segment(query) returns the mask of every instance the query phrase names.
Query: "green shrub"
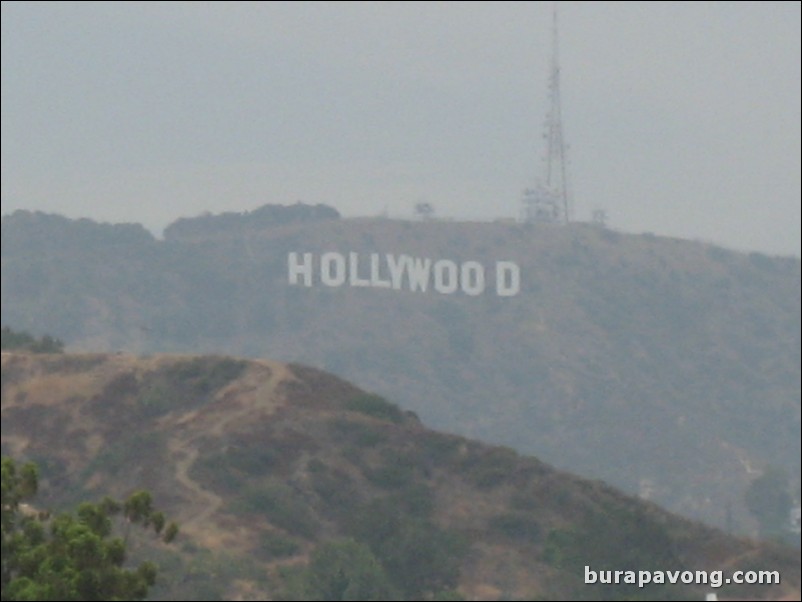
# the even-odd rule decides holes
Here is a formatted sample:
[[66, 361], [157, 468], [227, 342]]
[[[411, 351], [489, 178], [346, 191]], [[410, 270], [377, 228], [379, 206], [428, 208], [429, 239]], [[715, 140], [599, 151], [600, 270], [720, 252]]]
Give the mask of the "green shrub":
[[352, 511], [359, 498], [358, 492], [351, 478], [345, 473], [339, 470], [331, 468], [318, 460], [312, 460], [309, 465], [308, 469], [312, 479], [312, 488], [324, 503], [328, 511], [335, 516], [343, 516]]
[[279, 482], [268, 481], [263, 483], [248, 487], [240, 499], [240, 504], [245, 511], [264, 515], [270, 522], [292, 534], [310, 538], [317, 534], [320, 526], [312, 513], [302, 498], [289, 487]]
[[416, 471], [416, 463], [415, 458], [409, 455], [389, 450], [385, 450], [385, 454], [382, 454], [383, 464], [375, 469], [365, 468], [363, 471], [366, 477], [370, 482], [379, 487], [385, 489], [399, 489], [412, 483], [415, 477]]
[[534, 518], [523, 514], [515, 513], [504, 513], [496, 516], [490, 519], [488, 527], [494, 532], [510, 540], [525, 544], [539, 543], [541, 539], [541, 531], [540, 526]]
[[398, 424], [404, 423], [404, 414], [402, 410], [378, 395], [370, 394], [364, 394], [353, 398], [345, 403], [345, 409], [360, 413], [375, 418]]
[[180, 383], [191, 389], [195, 395], [205, 396], [221, 388], [242, 374], [247, 365], [246, 361], [224, 357], [204, 356], [181, 361], [176, 363], [165, 370], [168, 381]]
[[422, 599], [427, 595], [444, 590], [451, 590], [457, 586], [462, 562], [468, 550], [467, 540], [453, 531], [441, 529], [429, 521], [414, 519], [403, 519], [393, 536], [380, 544], [375, 552], [396, 586], [406, 594], [409, 599]]
[[275, 559], [288, 557], [296, 555], [300, 549], [299, 544], [294, 540], [275, 532], [270, 532], [263, 537], [260, 543], [260, 549], [262, 553], [270, 559]]
[[428, 433], [418, 438], [418, 444], [422, 450], [422, 456], [434, 464], [442, 464], [447, 462], [454, 457], [462, 442], [459, 438], [438, 433]]
[[[672, 542], [665, 528], [645, 511], [611, 508], [606, 511], [595, 511], [586, 516], [579, 525], [570, 529], [559, 529], [551, 531], [546, 538], [542, 557], [545, 562], [579, 576], [586, 564], [597, 570], [680, 570], [684, 568], [674, 552]], [[615, 600], [632, 594], [631, 587], [623, 584], [612, 584], [599, 589], [598, 594], [602, 600]], [[661, 599], [665, 597], [664, 586], [651, 584], [639, 592], [646, 599]]]
[[276, 593], [278, 600], [398, 600], [399, 596], [390, 583], [384, 569], [369, 548], [365, 544], [349, 539], [339, 539], [324, 542], [315, 549], [306, 568], [286, 567], [281, 572], [283, 579], [283, 588]]
[[469, 548], [467, 539], [455, 531], [440, 528], [426, 517], [432, 513], [433, 497], [431, 491], [424, 487], [412, 487], [404, 491], [375, 500], [353, 513], [345, 528], [352, 536], [368, 545], [382, 564], [395, 586], [406, 595], [407, 599], [425, 599], [439, 592], [453, 589], [457, 584], [460, 568]]
[[385, 440], [386, 435], [383, 430], [379, 428], [373, 423], [366, 424], [364, 422], [342, 418], [338, 418], [332, 421], [332, 427], [336, 430], [338, 435], [346, 438], [359, 447], [374, 447]]
[[498, 447], [489, 450], [479, 449], [474, 451], [461, 463], [466, 478], [482, 489], [491, 489], [510, 479], [518, 465], [518, 455], [513, 449]]

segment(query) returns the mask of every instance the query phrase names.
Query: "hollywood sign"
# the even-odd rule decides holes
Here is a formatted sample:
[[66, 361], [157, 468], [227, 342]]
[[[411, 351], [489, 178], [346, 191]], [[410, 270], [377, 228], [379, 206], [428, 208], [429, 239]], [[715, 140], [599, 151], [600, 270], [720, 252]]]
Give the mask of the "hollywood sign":
[[482, 295], [490, 285], [497, 296], [506, 297], [519, 295], [521, 283], [520, 267], [513, 261], [496, 261], [492, 274], [482, 263], [475, 261], [458, 262], [447, 259], [435, 260], [404, 255], [372, 253], [368, 254], [327, 252], [321, 254], [289, 252], [288, 257], [288, 280], [290, 285], [310, 287], [320, 284], [329, 287], [340, 287], [344, 286], [381, 288], [425, 293], [430, 290], [446, 295], [461, 292], [469, 296]]

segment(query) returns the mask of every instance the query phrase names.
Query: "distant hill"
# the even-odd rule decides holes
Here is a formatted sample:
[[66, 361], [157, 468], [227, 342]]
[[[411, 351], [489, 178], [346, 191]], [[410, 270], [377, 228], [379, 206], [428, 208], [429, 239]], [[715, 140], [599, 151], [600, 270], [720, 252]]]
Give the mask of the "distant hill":
[[701, 599], [712, 586], [665, 585], [652, 587], [584, 585], [585, 564], [596, 570], [722, 570], [727, 578], [735, 570], [780, 570], [781, 587], [724, 586], [718, 594], [764, 600], [800, 594], [799, 551], [736, 539], [623, 494], [602, 483], [576, 478], [509, 450], [426, 429], [414, 415], [323, 372], [302, 366], [215, 356], [42, 355], [2, 353], [2, 453], [38, 462], [43, 476], [38, 508], [59, 508], [107, 494], [123, 496], [138, 488], [149, 488], [160, 507], [181, 523], [181, 534], [174, 546], [145, 548], [136, 538], [131, 541], [134, 554], [156, 559], [163, 568], [155, 599], [276, 599], [286, 586], [284, 572], [302, 567], [317, 545], [346, 535], [370, 547], [405, 594], [415, 598], [429, 592], [455, 589], [467, 599]]
[[[316, 365], [385, 395], [438, 428], [510, 446], [564, 468], [648, 497], [677, 512], [740, 531], [752, 531], [754, 523], [741, 502], [747, 486], [768, 464], [790, 474], [798, 497], [800, 467], [800, 260], [734, 252], [707, 244], [648, 235], [629, 235], [581, 224], [562, 226], [338, 218], [333, 210], [299, 207], [178, 220], [159, 241], [137, 225], [113, 225], [21, 212], [2, 218], [2, 325], [51, 334], [75, 349], [143, 352], [204, 352], [275, 358]], [[403, 271], [395, 291], [389, 269], [422, 269], [439, 261], [440, 290], [449, 290], [452, 274], [478, 291], [480, 268], [484, 292], [440, 294], [430, 273], [427, 292], [416, 291]], [[328, 283], [335, 283], [355, 255], [358, 285], [370, 277], [376, 261], [377, 286], [328, 286], [320, 282], [325, 253]], [[498, 261], [520, 267], [520, 292], [505, 297], [497, 294]], [[315, 286], [305, 287], [307, 253]], [[296, 262], [295, 286], [290, 284], [289, 261]]]

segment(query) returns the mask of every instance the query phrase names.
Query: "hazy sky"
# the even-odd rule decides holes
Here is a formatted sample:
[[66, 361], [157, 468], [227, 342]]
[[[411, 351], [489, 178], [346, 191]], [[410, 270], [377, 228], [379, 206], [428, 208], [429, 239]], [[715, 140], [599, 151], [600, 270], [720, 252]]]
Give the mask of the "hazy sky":
[[[479, 219], [518, 215], [521, 189], [533, 184], [541, 169], [543, 123], [547, 107], [551, 3], [526, 2], [318, 3], [31, 3], [3, 1], [2, 6], [2, 213], [24, 208], [111, 221], [140, 221], [157, 232], [177, 216], [251, 209], [265, 203], [330, 203], [346, 215], [411, 215], [415, 202], [430, 201], [440, 216]], [[560, 8], [563, 115], [577, 219], [588, 219], [593, 208], [605, 208], [614, 228], [715, 241], [733, 248], [800, 255], [800, 3], [754, 2], [562, 2]]]

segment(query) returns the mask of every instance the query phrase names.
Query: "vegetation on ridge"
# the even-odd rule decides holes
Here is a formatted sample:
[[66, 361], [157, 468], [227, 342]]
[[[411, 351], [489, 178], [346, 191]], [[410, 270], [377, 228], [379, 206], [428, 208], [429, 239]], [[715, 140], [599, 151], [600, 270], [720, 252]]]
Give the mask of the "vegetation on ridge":
[[1, 347], [3, 351], [27, 351], [33, 353], [62, 353], [65, 344], [61, 341], [48, 335], [37, 338], [26, 332], [17, 332], [8, 327], [3, 327], [1, 333]]

